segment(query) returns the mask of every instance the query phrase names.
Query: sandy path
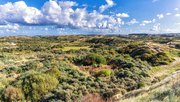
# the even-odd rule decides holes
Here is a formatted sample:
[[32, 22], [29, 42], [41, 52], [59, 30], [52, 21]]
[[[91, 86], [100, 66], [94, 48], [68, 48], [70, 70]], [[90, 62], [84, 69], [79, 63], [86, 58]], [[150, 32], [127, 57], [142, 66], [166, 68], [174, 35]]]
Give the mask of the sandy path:
[[[171, 68], [175, 66], [180, 64], [180, 58], [176, 58], [178, 57], [174, 58], [175, 60], [175, 61], [168, 65], [164, 65], [160, 67], [168, 68]], [[167, 70], [163, 70], [161, 71], [160, 71], [152, 75], [152, 79], [156, 77], [159, 77], [164, 75], [168, 75], [167, 71], [166, 73]]]

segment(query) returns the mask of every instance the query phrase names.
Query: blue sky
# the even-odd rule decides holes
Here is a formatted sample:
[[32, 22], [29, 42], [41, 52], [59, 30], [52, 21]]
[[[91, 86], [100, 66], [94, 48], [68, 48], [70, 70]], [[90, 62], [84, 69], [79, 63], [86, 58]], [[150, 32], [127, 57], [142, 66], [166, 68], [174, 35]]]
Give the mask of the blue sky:
[[180, 32], [180, 0], [69, 0], [71, 1], [63, 0], [4, 0], [0, 0], [0, 35], [4, 36], [11, 35], [51, 35], [74, 34], [117, 34], [140, 33], [175, 33]]

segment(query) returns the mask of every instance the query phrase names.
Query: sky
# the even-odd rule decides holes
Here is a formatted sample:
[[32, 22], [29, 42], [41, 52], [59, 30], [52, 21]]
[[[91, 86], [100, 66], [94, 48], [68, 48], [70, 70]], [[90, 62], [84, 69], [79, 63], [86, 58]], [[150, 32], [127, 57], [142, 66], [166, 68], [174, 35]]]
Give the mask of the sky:
[[0, 36], [31, 35], [56, 35], [89, 34], [118, 34], [141, 33], [149, 33], [153, 34], [166, 33], [180, 33], [180, 0], [0, 0]]

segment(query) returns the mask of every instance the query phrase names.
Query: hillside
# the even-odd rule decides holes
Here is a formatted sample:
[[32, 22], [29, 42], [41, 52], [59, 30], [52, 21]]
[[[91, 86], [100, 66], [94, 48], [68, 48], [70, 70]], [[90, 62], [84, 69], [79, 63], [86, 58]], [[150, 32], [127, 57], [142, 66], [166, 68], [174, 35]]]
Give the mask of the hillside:
[[[135, 92], [138, 90], [146, 90], [135, 95], [138, 99], [143, 100], [147, 93], [152, 94], [147, 101], [151, 100], [157, 94], [165, 94], [158, 91], [164, 88], [164, 92], [168, 91], [173, 93], [173, 97], [177, 97], [177, 101], [179, 99], [180, 95], [172, 90], [179, 89], [179, 80], [173, 79], [172, 74], [180, 70], [180, 62], [179, 37], [163, 37], [151, 36], [147, 37], [135, 36], [126, 37], [118, 36], [103, 36], [99, 35], [95, 36], [80, 35], [78, 36], [36, 36], [32, 37], [24, 36], [1, 37], [0, 40], [0, 94], [0, 100], [4, 102], [24, 101], [41, 102], [51, 102], [55, 101], [66, 102], [105, 102], [114, 101], [114, 98], [117, 94], [120, 99], [117, 100], [125, 99], [125, 102], [131, 98], [131, 93]], [[167, 81], [174, 84], [168, 84], [167, 89], [165, 89], [166, 85], [158, 85], [169, 77], [172, 77]], [[153, 88], [153, 90], [148, 90], [157, 85], [157, 88]], [[163, 97], [161, 101], [168, 100]], [[134, 98], [131, 102], [137, 102]]]
[[122, 97], [119, 100], [117, 99], [116, 98], [117, 102], [121, 101], [119, 102], [155, 102], [153, 101], [160, 102], [179, 102], [180, 98], [180, 94], [179, 96], [180, 90], [180, 71], [175, 71], [177, 72], [171, 73], [173, 74], [169, 76], [164, 79], [158, 83], [157, 83], [154, 85], [146, 87], [142, 89], [136, 90], [132, 92], [128, 93]]

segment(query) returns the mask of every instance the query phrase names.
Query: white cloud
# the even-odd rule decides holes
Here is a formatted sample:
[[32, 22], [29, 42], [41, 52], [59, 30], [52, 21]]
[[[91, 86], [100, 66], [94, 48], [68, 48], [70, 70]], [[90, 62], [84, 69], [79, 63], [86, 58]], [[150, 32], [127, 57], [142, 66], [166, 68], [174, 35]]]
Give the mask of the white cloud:
[[154, 25], [152, 29], [149, 30], [153, 31], [157, 32], [160, 31], [160, 25], [162, 24], [158, 23]]
[[43, 29], [46, 31], [50, 30], [46, 27], [46, 28]]
[[166, 13], [167, 16], [172, 15], [172, 13]]
[[178, 11], [179, 11], [179, 8], [176, 8], [173, 10]]
[[155, 23], [156, 21], [156, 19], [152, 19], [154, 20], [147, 20], [141, 21], [143, 22], [139, 25], [142, 26], [146, 26], [148, 24]]
[[166, 28], [168, 29], [163, 29], [160, 31], [167, 33], [175, 33], [175, 32], [179, 33], [179, 30], [178, 29], [170, 28]]
[[140, 23], [135, 19], [130, 20], [132, 21], [127, 22], [128, 25], [132, 25], [138, 23]]
[[174, 15], [177, 17], [180, 17], [180, 13], [178, 13]]
[[130, 16], [126, 13], [119, 13], [117, 14], [116, 15], [116, 16], [122, 18], [126, 18]]
[[163, 14], [159, 14], [156, 16], [160, 19], [164, 18], [164, 15]]
[[[73, 28], [82, 28], [87, 29], [85, 28], [108, 29], [116, 29], [125, 23], [122, 20], [123, 17], [129, 17], [129, 15], [125, 13], [119, 14], [117, 15], [119, 16], [113, 16], [105, 15], [100, 13], [95, 10], [91, 12], [87, 12], [86, 8], [77, 8], [79, 7], [73, 8], [73, 6], [79, 5], [75, 2], [71, 1], [57, 1], [51, 0], [49, 1], [48, 1], [43, 5], [41, 9], [38, 9], [34, 7], [28, 7], [24, 1], [20, 1], [13, 3], [7, 3], [3, 5], [0, 5], [0, 24], [8, 24], [12, 23], [23, 24], [34, 24], [39, 25], [43, 24], [48, 25], [55, 25], [60, 28], [66, 28], [64, 27]], [[111, 0], [106, 0], [107, 4], [103, 5], [99, 8], [104, 8], [104, 10], [115, 5], [113, 1]]]
[[106, 3], [108, 4], [100, 6], [99, 8], [100, 12], [104, 12], [105, 10], [114, 6], [115, 4], [113, 0], [106, 0]]
[[1, 18], [0, 22], [1, 24], [5, 23], [4, 24], [8, 22], [26, 23], [31, 24], [31, 23], [36, 24], [40, 22], [38, 22], [39, 20], [42, 16], [41, 12], [37, 9], [33, 7], [27, 7], [26, 3], [24, 1], [20, 1], [18, 2], [12, 3], [8, 3], [4, 5], [0, 5], [0, 20]]
[[0, 25], [0, 29], [13, 30], [19, 30], [20, 26], [17, 24], [8, 24], [6, 25]]
[[153, 18], [152, 23], [155, 23], [156, 21], [156, 19], [154, 19]]

